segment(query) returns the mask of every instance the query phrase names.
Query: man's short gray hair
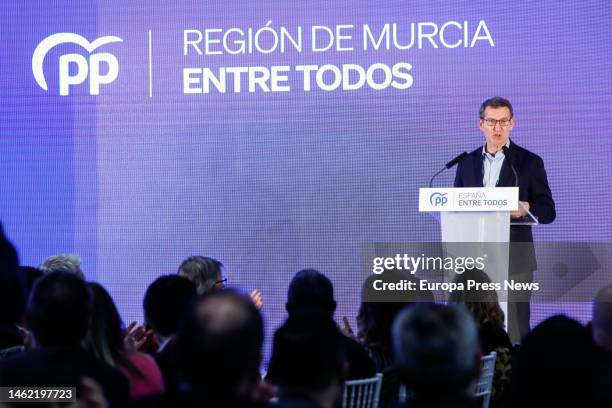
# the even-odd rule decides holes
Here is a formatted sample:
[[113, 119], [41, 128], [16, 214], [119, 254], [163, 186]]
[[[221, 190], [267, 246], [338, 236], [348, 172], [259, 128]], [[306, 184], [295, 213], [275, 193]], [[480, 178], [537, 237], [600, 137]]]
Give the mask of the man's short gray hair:
[[60, 254], [58, 255], [50, 256], [41, 264], [40, 269], [44, 274], [48, 274], [52, 272], [65, 272], [73, 274], [85, 280], [85, 276], [81, 268], [81, 260], [78, 255], [70, 254]]
[[191, 281], [196, 285], [196, 290], [199, 295], [209, 292], [214, 288], [217, 281], [221, 279], [221, 269], [223, 268], [223, 264], [219, 261], [212, 258], [200, 256], [193, 256], [184, 260], [181, 264], [178, 270], [178, 275], [185, 277]]
[[480, 351], [478, 332], [473, 318], [462, 305], [453, 305], [447, 306], [431, 303], [422, 303], [401, 311], [395, 321], [393, 327], [393, 339], [395, 355], [405, 382], [408, 387], [418, 393], [452, 394], [465, 392], [468, 385], [478, 374], [478, 358]]

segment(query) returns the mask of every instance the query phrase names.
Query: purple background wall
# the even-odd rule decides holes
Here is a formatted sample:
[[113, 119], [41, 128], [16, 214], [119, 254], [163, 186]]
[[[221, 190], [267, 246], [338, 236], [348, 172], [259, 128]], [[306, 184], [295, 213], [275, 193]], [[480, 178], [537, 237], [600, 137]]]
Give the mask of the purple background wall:
[[[333, 280], [339, 302], [338, 316], [354, 316], [359, 302], [359, 258], [361, 243], [439, 240], [438, 226], [428, 215], [417, 213], [417, 191], [440, 166], [461, 151], [474, 149], [483, 142], [476, 122], [479, 104], [488, 96], [503, 95], [514, 103], [516, 124], [512, 139], [543, 157], [559, 214], [554, 224], [537, 228], [536, 241], [612, 241], [612, 221], [608, 215], [612, 198], [612, 87], [611, 2], [605, 1], [548, 3], [467, 1], [461, 2], [327, 2], [204, 2], [94, 1], [30, 1], [0, 5], [0, 217], [24, 264], [38, 265], [46, 256], [64, 251], [81, 254], [87, 276], [108, 286], [126, 320], [141, 319], [141, 299], [147, 285], [159, 274], [174, 273], [184, 257], [201, 253], [224, 261], [231, 284], [247, 289], [259, 288], [265, 296], [265, 316], [270, 330], [283, 320], [286, 288], [293, 273], [303, 267], [319, 268]], [[480, 42], [473, 48], [371, 51], [203, 56], [183, 56], [183, 29], [262, 27], [270, 19], [274, 28], [344, 24], [380, 26], [398, 22], [407, 36], [410, 22], [469, 21], [471, 29], [485, 19], [496, 47]], [[391, 65], [402, 60], [413, 65], [414, 86], [406, 90], [309, 91], [183, 95], [181, 70], [186, 66], [198, 67], [356, 63], [366, 67], [377, 61]], [[89, 96], [87, 84], [72, 89], [71, 97], [58, 97], [58, 57], [65, 52], [87, 52], [77, 46], [59, 45], [46, 56], [44, 70], [51, 89], [45, 93], [34, 81], [31, 69], [32, 51], [43, 38], [58, 32], [76, 32], [89, 40], [113, 34], [125, 41], [104, 46], [120, 63], [119, 77], [96, 96]], [[588, 319], [588, 305], [582, 304], [534, 305], [534, 322], [561, 310], [583, 320]], [[148, 98], [148, 29], [152, 32], [153, 98]], [[439, 180], [440, 185], [452, 183], [451, 171]]]

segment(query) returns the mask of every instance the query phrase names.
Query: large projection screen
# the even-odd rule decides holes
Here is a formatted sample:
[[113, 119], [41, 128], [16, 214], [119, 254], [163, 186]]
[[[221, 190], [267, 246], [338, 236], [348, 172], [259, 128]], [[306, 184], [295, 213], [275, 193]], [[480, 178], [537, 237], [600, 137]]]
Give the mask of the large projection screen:
[[[432, 217], [418, 212], [418, 188], [426, 186], [431, 175], [458, 153], [482, 147], [483, 137], [478, 128], [478, 107], [485, 98], [499, 94], [513, 102], [516, 123], [511, 140], [542, 156], [558, 211], [555, 223], [534, 229], [537, 242], [612, 242], [612, 159], [612, 5], [609, 1], [525, 2], [460, 1], [456, 2], [287, 1], [25, 1], [0, 5], [0, 219], [19, 252], [22, 264], [37, 265], [50, 254], [79, 253], [88, 278], [103, 283], [111, 292], [125, 320], [142, 320], [142, 297], [148, 284], [157, 276], [176, 272], [181, 260], [191, 255], [206, 255], [223, 261], [230, 286], [263, 291], [267, 335], [283, 321], [287, 286], [293, 274], [301, 268], [318, 268], [333, 280], [338, 306], [336, 317], [354, 318], [360, 301], [360, 252], [363, 244], [377, 242], [439, 241], [439, 226]], [[532, 324], [554, 313], [566, 313], [585, 322], [591, 317], [587, 303], [533, 304]], [[452, 187], [454, 171], [445, 172], [435, 183]]]

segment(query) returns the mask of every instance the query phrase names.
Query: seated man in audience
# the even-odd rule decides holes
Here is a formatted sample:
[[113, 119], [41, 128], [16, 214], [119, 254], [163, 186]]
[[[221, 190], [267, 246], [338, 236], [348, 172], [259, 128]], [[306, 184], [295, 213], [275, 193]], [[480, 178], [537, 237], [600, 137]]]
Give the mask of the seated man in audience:
[[178, 275], [185, 277], [195, 284], [198, 295], [202, 295], [215, 289], [220, 289], [224, 288], [226, 279], [223, 278], [223, 272], [222, 274], [223, 264], [219, 261], [212, 258], [200, 256], [191, 256], [183, 261], [179, 267], [178, 271]]
[[18, 268], [18, 258], [16, 250], [10, 242], [5, 237], [0, 223], [0, 359], [5, 353], [4, 349], [18, 348], [23, 344], [23, 340], [18, 330], [16, 325], [21, 323], [26, 302], [26, 288], [27, 284], [25, 275], [21, 274]]
[[128, 399], [128, 383], [122, 374], [83, 350], [81, 346], [88, 330], [91, 312], [91, 297], [85, 282], [74, 274], [63, 272], [52, 272], [39, 279], [33, 289], [26, 312], [26, 323], [33, 336], [34, 348], [19, 355], [0, 361], [0, 386], [79, 387], [84, 376], [90, 378], [100, 385], [109, 401], [117, 403]]
[[459, 305], [447, 306], [436, 304], [419, 304], [401, 312], [394, 323], [393, 330], [394, 348], [402, 379], [407, 389], [413, 393], [413, 397], [407, 402], [409, 407], [478, 407], [477, 401], [470, 396], [471, 389], [480, 372], [481, 358], [477, 328], [468, 311]]
[[534, 328], [522, 341], [514, 360], [509, 389], [509, 398], [508, 407], [534, 408], [547, 407], [563, 408], [588, 407], [609, 407], [610, 405], [602, 404], [597, 392], [596, 354], [592, 340], [582, 324], [565, 316], [558, 315], [547, 319]]
[[196, 295], [195, 287], [192, 282], [185, 278], [175, 275], [166, 275], [158, 278], [147, 288], [144, 298], [143, 305], [146, 324], [152, 331], [158, 348], [154, 356], [163, 376], [166, 391], [171, 393], [176, 390], [177, 376], [175, 336], [178, 330], [187, 307]]
[[[357, 339], [368, 353], [374, 364], [375, 371], [383, 374], [380, 397], [379, 407], [393, 407], [397, 404], [401, 385], [399, 373], [395, 360], [393, 351], [391, 330], [394, 320], [401, 310], [422, 302], [435, 302], [432, 291], [419, 289], [417, 278], [407, 272], [393, 269], [389, 269], [378, 275], [371, 275], [363, 282], [361, 296], [362, 300], [357, 317]], [[409, 281], [415, 282], [417, 289], [407, 293], [385, 294], [385, 301], [371, 301], [380, 299], [380, 294], [373, 289], [375, 280], [380, 279], [387, 283], [397, 283]], [[346, 321], [342, 332], [351, 334], [352, 330]]]
[[81, 260], [79, 256], [71, 254], [60, 254], [58, 255], [50, 256], [42, 263], [39, 269], [45, 274], [53, 272], [61, 272], [72, 273], [81, 279], [85, 280], [85, 275], [81, 268]]
[[[333, 317], [336, 307], [336, 303], [334, 299], [333, 286], [330, 280], [324, 274], [312, 269], [306, 269], [298, 272], [293, 278], [289, 286], [286, 307], [289, 317], [304, 316], [315, 316], [333, 321]], [[360, 379], [373, 377], [375, 373], [372, 361], [362, 346], [355, 340], [343, 335], [341, 339], [345, 357], [348, 364], [348, 379]], [[274, 378], [275, 374], [272, 370], [268, 370], [268, 378]]]
[[[178, 274], [190, 280], [195, 284], [198, 295], [201, 295], [215, 289], [223, 289], [227, 280], [223, 275], [223, 264], [219, 261], [212, 258], [200, 256], [193, 256], [184, 260], [181, 264], [178, 270]], [[251, 298], [258, 309], [261, 309], [263, 305], [263, 299], [261, 293], [256, 289], [250, 293]]]
[[259, 387], [259, 369], [263, 339], [263, 322], [260, 314], [248, 297], [229, 290], [211, 292], [204, 295], [191, 305], [188, 310], [177, 339], [177, 358], [181, 381], [177, 393], [138, 401], [135, 405], [151, 407], [204, 407], [211, 408], [234, 407], [267, 407], [267, 403], [256, 402], [253, 398]]
[[269, 368], [277, 377], [269, 379], [280, 387], [278, 407], [283, 408], [297, 407], [302, 408], [333, 408], [341, 395], [347, 367], [343, 357], [342, 342], [342, 335], [331, 319], [320, 319], [310, 316], [291, 317], [275, 332], [273, 350]]
[[[17, 314], [11, 312], [14, 322], [7, 324], [0, 323], [0, 359], [9, 357], [20, 353], [27, 349], [32, 348], [32, 334], [24, 327], [23, 320], [23, 311]], [[44, 274], [39, 269], [29, 266], [18, 266], [19, 280], [25, 279], [25, 295], [19, 303], [23, 302], [25, 310], [25, 304], [35, 283]], [[12, 284], [0, 283], [0, 287], [6, 292], [0, 294], [0, 298], [10, 301], [11, 297], [14, 299], [16, 294], [7, 295], [6, 291], [10, 292], [13, 291], [19, 292]], [[0, 320], [4, 320], [7, 316], [3, 314], [15, 309], [14, 305], [6, 307], [0, 306], [0, 312], [3, 316]], [[7, 339], [6, 334], [10, 334], [8, 338], [13, 338], [12, 346], [8, 347], [6, 341]], [[5, 268], [4, 273], [7, 272]]]

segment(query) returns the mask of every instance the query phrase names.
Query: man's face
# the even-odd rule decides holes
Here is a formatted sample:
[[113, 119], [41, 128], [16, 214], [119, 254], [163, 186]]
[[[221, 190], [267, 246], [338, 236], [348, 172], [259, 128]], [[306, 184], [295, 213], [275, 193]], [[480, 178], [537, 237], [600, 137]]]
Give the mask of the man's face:
[[486, 107], [484, 114], [484, 118], [480, 120], [480, 128], [486, 139], [488, 150], [499, 151], [508, 141], [510, 133], [514, 125], [514, 121], [510, 114], [510, 110], [506, 107], [492, 108], [494, 107]]

